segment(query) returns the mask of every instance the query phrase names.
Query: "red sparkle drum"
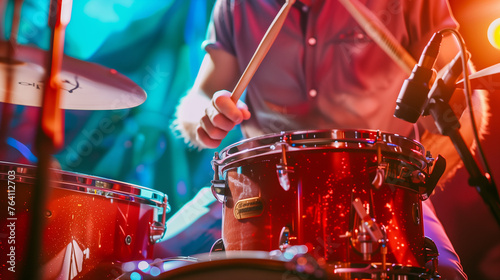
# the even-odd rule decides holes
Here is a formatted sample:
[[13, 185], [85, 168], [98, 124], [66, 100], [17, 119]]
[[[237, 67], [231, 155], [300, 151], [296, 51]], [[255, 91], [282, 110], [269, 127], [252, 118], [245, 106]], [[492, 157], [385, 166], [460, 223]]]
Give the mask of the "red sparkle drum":
[[[165, 219], [168, 209], [167, 196], [161, 192], [138, 186], [107, 179], [58, 170], [51, 170], [52, 181], [50, 186], [45, 215], [42, 251], [42, 261], [43, 279], [113, 279], [121, 274], [120, 263], [136, 260], [152, 259], [153, 253], [153, 246], [165, 233]], [[0, 205], [4, 208], [0, 212], [1, 223], [3, 236], [0, 245], [2, 253], [1, 262], [4, 267], [13, 269], [2, 269], [0, 279], [14, 279], [19, 276], [22, 269], [30, 269], [29, 264], [22, 263], [25, 258], [28, 235], [32, 194], [34, 186], [36, 168], [33, 166], [0, 162], [0, 176], [4, 192], [0, 199]]]
[[[253, 250], [270, 251], [292, 245], [306, 245], [314, 257], [327, 263], [350, 267], [354, 264], [365, 265], [383, 262], [394, 266], [423, 268], [427, 262], [422, 217], [422, 195], [430, 165], [423, 147], [417, 142], [397, 135], [367, 130], [320, 130], [310, 131], [285, 132], [248, 139], [228, 146], [215, 156], [213, 163], [216, 174], [222, 179], [214, 178], [213, 193], [224, 203], [222, 237], [226, 251], [243, 250]], [[384, 238], [377, 240], [372, 239], [363, 224], [374, 219]], [[365, 210], [355, 211], [355, 204]]]

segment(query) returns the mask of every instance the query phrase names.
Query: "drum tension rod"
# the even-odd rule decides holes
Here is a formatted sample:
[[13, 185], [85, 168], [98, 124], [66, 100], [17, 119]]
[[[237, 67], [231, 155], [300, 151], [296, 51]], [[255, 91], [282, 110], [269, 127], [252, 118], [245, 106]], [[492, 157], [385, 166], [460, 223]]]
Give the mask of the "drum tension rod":
[[383, 160], [381, 149], [382, 144], [384, 143], [382, 139], [381, 138], [380, 131], [377, 131], [377, 137], [376, 135], [377, 140], [375, 144], [377, 151], [377, 168], [375, 176], [373, 180], [372, 181], [372, 185], [376, 191], [377, 190], [381, 188], [381, 187], [385, 182], [387, 171], [389, 164]]
[[281, 155], [280, 163], [276, 165], [276, 171], [278, 179], [279, 182], [281, 187], [287, 192], [290, 188], [290, 179], [288, 175], [289, 173], [293, 173], [294, 171], [293, 167], [292, 166], [288, 166], [287, 161], [286, 149], [288, 145], [286, 142], [287, 140], [286, 136], [284, 136], [283, 141], [285, 142], [281, 144], [282, 157]]

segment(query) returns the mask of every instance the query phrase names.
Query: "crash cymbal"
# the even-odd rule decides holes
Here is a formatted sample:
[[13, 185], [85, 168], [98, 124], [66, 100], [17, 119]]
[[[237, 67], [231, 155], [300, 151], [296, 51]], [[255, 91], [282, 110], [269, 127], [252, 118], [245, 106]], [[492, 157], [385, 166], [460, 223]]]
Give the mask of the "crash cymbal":
[[[475, 89], [498, 90], [500, 90], [500, 64], [497, 64], [481, 70], [477, 72], [470, 75], [469, 76], [472, 88]], [[458, 88], [463, 88], [463, 79], [456, 83]]]
[[[114, 70], [92, 63], [78, 60], [65, 55], [60, 76], [62, 82], [61, 101], [61, 109], [88, 110], [106, 110], [130, 108], [142, 104], [146, 99], [146, 92], [127, 77]], [[18, 45], [14, 47], [13, 55], [8, 60], [7, 55], [8, 42], [0, 41], [0, 102], [31, 106], [41, 106], [41, 102], [46, 72], [45, 68], [47, 52], [43, 50], [33, 47]], [[10, 87], [6, 85], [10, 77]]]

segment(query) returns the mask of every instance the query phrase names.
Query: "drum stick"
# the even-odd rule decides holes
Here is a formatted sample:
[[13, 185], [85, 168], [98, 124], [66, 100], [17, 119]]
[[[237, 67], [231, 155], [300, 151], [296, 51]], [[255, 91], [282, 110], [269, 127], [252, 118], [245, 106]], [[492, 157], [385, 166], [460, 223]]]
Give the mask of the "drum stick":
[[239, 99], [248, 85], [253, 76], [275, 40], [278, 34], [281, 29], [286, 18], [292, 6], [295, 2], [295, 0], [287, 0], [280, 10], [263, 37], [254, 54], [246, 68], [232, 92], [231, 99], [236, 103]]
[[63, 144], [63, 133], [64, 121], [62, 111], [60, 107], [61, 95], [61, 84], [59, 76], [62, 66], [62, 61], [64, 53], [64, 45], [65, 29], [70, 20], [72, 5], [72, 0], [50, 0], [49, 25], [51, 29], [51, 39], [50, 56], [47, 60], [47, 70], [42, 99], [42, 106], [38, 123], [37, 133], [35, 139], [35, 143], [38, 159], [34, 188], [29, 230], [29, 238], [27, 246], [25, 263], [29, 264], [22, 270], [20, 279], [25, 280], [33, 280], [42, 279], [43, 273], [41, 254], [42, 250], [44, 222], [46, 218], [44, 215], [48, 196], [50, 191], [51, 181], [49, 171], [52, 159], [52, 154], [56, 149], [60, 149]]
[[369, 10], [357, 0], [339, 0], [363, 29], [404, 71], [406, 71], [409, 75], [417, 62], [400, 44], [397, 40], [379, 19]]

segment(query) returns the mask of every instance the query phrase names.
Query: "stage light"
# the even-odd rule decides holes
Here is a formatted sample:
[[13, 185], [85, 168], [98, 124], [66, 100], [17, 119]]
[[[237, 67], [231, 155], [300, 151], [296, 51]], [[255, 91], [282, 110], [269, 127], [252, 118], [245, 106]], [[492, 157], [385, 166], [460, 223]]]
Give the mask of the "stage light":
[[500, 18], [498, 18], [491, 23], [488, 29], [488, 38], [491, 45], [498, 49], [500, 49]]

